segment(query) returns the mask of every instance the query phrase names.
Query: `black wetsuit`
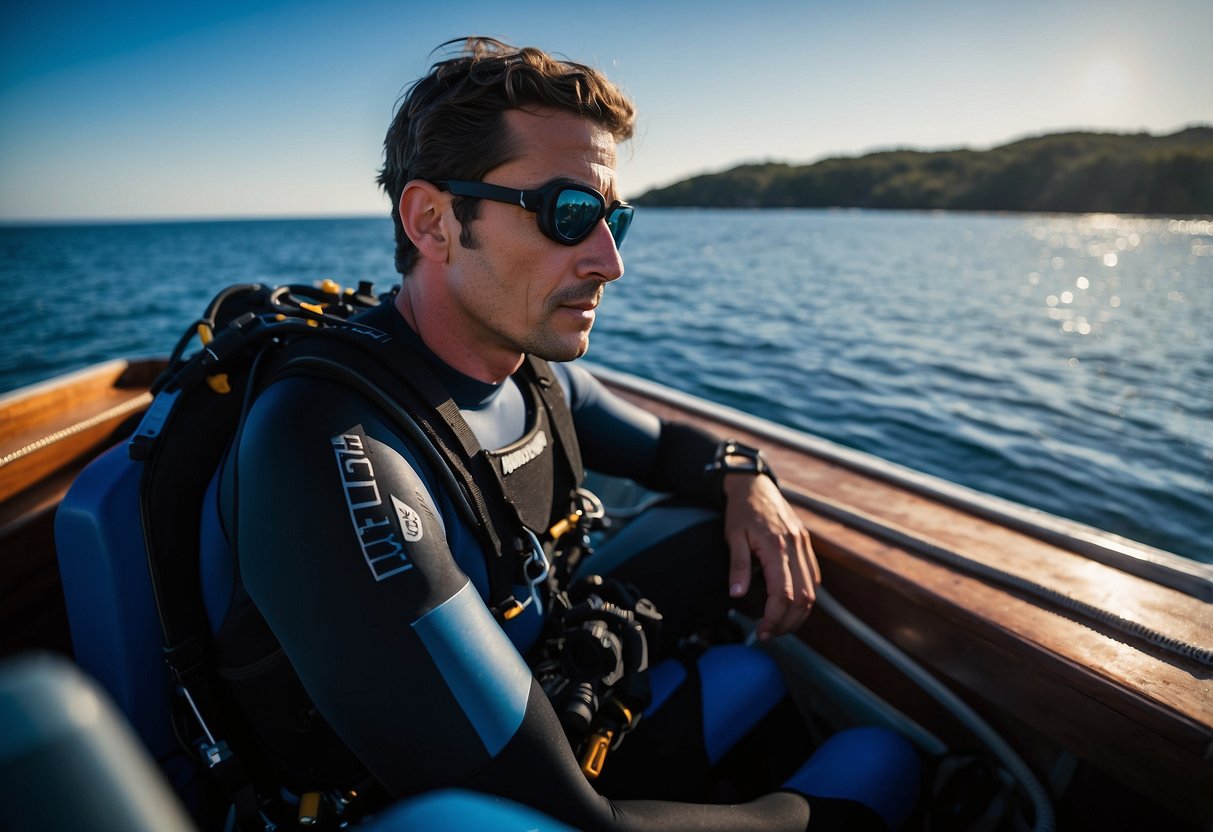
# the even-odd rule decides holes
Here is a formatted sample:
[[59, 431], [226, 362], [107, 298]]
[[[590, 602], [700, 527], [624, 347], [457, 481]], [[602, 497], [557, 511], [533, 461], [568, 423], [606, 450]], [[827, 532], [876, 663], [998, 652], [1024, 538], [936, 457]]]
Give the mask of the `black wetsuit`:
[[[540, 603], [501, 625], [485, 606], [488, 590], [484, 547], [460, 515], [432, 463], [376, 406], [340, 383], [286, 377], [272, 384], [259, 395], [245, 422], [237, 456], [230, 456], [220, 499], [223, 533], [238, 540], [240, 581], [229, 599], [221, 565], [209, 567], [207, 608], [214, 622], [233, 619], [232, 608], [264, 617], [318, 712], [358, 760], [307, 761], [313, 742], [275, 751], [310, 772], [365, 766], [394, 798], [442, 786], [458, 786], [508, 797], [582, 829], [804, 830], [810, 813], [806, 797], [782, 790], [742, 805], [712, 805], [643, 800], [612, 801], [598, 794], [581, 772], [552, 707], [521, 656], [539, 636]], [[666, 489], [679, 485], [670, 475], [687, 469], [687, 437], [609, 392], [583, 370], [564, 366], [556, 371], [570, 404], [586, 467]], [[526, 399], [512, 379], [498, 388], [464, 377], [438, 361], [391, 309], [374, 312], [377, 323], [421, 353], [446, 385], [484, 447], [518, 449], [525, 465]], [[715, 586], [721, 608], [727, 603], [725, 561], [683, 575], [689, 582]], [[244, 702], [252, 720], [289, 706], [252, 691]], [[702, 476], [684, 491], [704, 496]], [[400, 546], [381, 544], [389, 533]], [[279, 653], [257, 662], [282, 661]], [[665, 589], [674, 606], [679, 593]]]

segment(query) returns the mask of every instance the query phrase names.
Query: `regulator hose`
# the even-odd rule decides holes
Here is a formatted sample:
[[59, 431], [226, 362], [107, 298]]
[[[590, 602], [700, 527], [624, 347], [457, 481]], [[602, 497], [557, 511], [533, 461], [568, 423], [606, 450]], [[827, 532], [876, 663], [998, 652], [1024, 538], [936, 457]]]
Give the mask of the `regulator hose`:
[[1045, 788], [1023, 760], [995, 730], [958, 696], [904, 652], [883, 637], [838, 602], [824, 587], [819, 585], [816, 590], [818, 607], [897, 669], [948, 710], [989, 749], [1022, 788], [1034, 808], [1034, 832], [1053, 832], [1055, 828], [1055, 816], [1051, 800]]

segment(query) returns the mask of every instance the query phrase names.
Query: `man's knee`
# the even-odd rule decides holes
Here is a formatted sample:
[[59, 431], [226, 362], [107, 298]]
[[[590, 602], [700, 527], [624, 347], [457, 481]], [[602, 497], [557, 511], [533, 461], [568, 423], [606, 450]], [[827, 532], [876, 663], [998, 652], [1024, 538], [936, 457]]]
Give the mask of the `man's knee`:
[[914, 809], [921, 786], [921, 766], [918, 754], [911, 743], [899, 733], [885, 728], [871, 726], [844, 730], [830, 737], [783, 786], [804, 795], [813, 803], [814, 798], [859, 803], [878, 814], [888, 829], [900, 829]]

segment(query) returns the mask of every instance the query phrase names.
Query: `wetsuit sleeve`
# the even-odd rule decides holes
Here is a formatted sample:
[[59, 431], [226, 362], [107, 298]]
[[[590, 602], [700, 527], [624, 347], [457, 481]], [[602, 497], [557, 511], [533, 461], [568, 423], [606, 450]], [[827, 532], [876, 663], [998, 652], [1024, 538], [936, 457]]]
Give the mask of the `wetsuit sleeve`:
[[313, 701], [340, 737], [394, 796], [403, 796], [439, 786], [461, 786], [508, 797], [585, 830], [747, 829], [805, 829], [809, 806], [803, 797], [780, 792], [742, 806], [708, 806], [655, 802], [611, 802], [596, 793], [581, 773], [550, 704], [523, 661], [456, 562], [447, 528], [457, 520], [444, 515], [428, 481], [426, 457], [396, 435], [387, 418], [352, 392], [328, 382], [294, 378], [272, 384], [253, 406], [237, 449], [234, 529], [242, 578], [249, 595], [277, 637]]
[[563, 373], [560, 382], [566, 386], [584, 461], [587, 467], [612, 476], [628, 477], [658, 492], [671, 493], [708, 505], [717, 506], [723, 502], [718, 477], [706, 474], [706, 466], [712, 462], [721, 438], [688, 424], [663, 420], [612, 392], [584, 368], [575, 364], [552, 365]]

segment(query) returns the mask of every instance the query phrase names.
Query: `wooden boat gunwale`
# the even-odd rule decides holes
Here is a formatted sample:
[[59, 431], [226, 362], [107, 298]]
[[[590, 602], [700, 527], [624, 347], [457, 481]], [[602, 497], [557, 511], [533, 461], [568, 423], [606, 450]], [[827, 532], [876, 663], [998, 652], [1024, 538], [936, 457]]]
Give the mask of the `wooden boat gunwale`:
[[28, 522], [44, 511], [53, 510], [84, 463], [115, 438], [114, 434], [144, 410], [152, 399], [147, 387], [167, 362], [159, 358], [114, 359], [83, 368], [0, 395], [0, 530]]

